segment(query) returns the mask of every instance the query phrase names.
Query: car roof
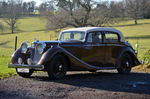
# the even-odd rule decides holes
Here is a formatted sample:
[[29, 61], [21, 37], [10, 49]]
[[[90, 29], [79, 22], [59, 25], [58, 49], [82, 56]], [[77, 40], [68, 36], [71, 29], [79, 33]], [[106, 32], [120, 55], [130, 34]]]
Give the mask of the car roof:
[[118, 30], [113, 28], [105, 27], [80, 27], [78, 28], [74, 28], [65, 30], [62, 32], [71, 31], [82, 31], [86, 32], [97, 31], [110, 31], [121, 32]]
[[74, 28], [65, 30], [62, 32], [76, 31], [82, 31], [86, 33], [96, 31], [109, 31], [114, 32], [120, 35], [121, 38], [119, 39], [123, 42], [125, 42], [125, 39], [121, 31], [118, 30], [114, 28], [106, 27], [81, 27], [77, 28]]

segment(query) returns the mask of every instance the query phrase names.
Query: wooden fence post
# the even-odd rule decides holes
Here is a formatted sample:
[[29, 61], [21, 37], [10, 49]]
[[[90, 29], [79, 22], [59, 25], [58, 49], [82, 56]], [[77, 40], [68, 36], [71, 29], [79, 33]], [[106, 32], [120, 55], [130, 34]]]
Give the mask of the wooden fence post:
[[15, 52], [17, 48], [18, 37], [16, 35], [15, 40]]

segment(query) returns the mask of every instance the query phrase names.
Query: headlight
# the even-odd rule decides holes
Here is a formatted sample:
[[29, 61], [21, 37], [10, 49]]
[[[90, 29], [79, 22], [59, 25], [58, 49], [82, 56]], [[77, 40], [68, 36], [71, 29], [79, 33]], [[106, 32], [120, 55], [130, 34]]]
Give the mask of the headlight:
[[44, 52], [44, 47], [45, 49], [46, 45], [45, 43], [39, 43], [41, 44], [37, 44], [36, 48], [38, 53], [41, 54]]
[[28, 48], [28, 44], [26, 43], [22, 43], [21, 48], [21, 53], [26, 53]]

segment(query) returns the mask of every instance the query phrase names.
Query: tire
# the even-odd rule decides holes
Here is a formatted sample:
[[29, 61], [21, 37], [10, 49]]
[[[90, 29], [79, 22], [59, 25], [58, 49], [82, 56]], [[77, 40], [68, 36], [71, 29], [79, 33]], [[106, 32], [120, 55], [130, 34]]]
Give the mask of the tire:
[[56, 57], [55, 55], [49, 64], [48, 64], [47, 68], [47, 72], [50, 79], [59, 79], [63, 78], [66, 74], [67, 69], [67, 65], [68, 65], [67, 61], [65, 57], [61, 55], [56, 55]]
[[132, 71], [131, 70], [133, 64], [132, 57], [128, 54], [124, 54], [121, 58], [120, 63], [120, 67], [117, 69], [118, 73], [123, 74], [128, 74]]
[[30, 68], [29, 73], [22, 73], [17, 71], [17, 67], [16, 70], [16, 71], [18, 75], [24, 78], [28, 78], [33, 74], [34, 70], [31, 70]]

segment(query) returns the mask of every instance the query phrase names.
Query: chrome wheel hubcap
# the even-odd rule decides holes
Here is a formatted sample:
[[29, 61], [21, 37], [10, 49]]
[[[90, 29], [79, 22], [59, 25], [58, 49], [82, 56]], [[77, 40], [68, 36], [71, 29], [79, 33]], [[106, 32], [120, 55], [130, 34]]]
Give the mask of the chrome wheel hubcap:
[[59, 71], [63, 70], [62, 69], [62, 65], [59, 65]]
[[128, 68], [129, 66], [129, 62], [127, 60], [126, 65]]

